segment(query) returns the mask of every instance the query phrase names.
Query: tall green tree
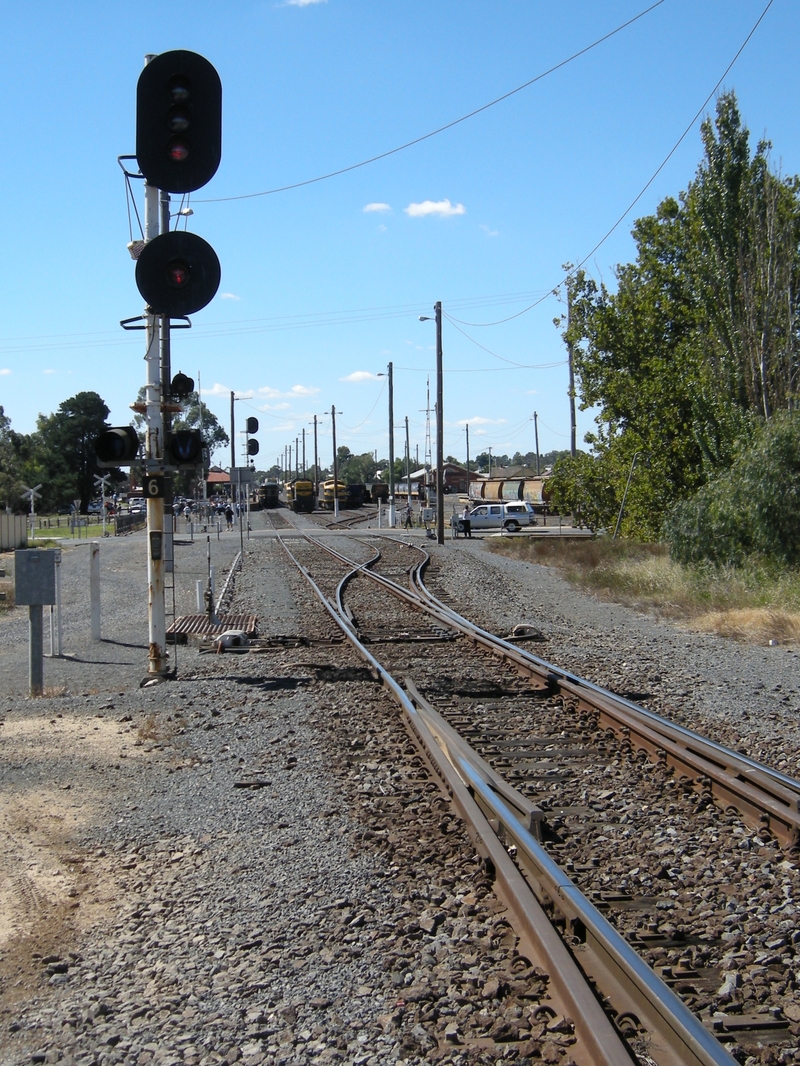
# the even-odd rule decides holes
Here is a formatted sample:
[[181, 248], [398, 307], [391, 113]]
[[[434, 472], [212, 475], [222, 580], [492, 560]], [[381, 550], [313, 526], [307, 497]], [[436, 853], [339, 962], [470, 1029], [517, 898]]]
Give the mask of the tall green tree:
[[95, 443], [100, 433], [107, 428], [108, 407], [96, 392], [86, 390], [62, 402], [56, 412], [48, 416], [39, 415], [32, 458], [28, 464], [37, 480], [42, 483], [42, 510], [51, 510], [67, 504], [72, 500], [79, 500], [81, 512], [85, 514], [89, 503], [96, 494], [94, 480], [97, 473]]
[[[582, 408], [598, 407], [597, 430], [587, 435], [598, 470], [592, 481], [603, 485], [597, 522], [608, 525], [617, 511], [634, 457], [638, 459], [626, 506], [623, 532], [657, 536], [665, 509], [731, 465], [738, 441], [749, 433], [755, 421], [795, 405], [798, 367], [797, 309], [800, 298], [800, 202], [797, 179], [783, 180], [769, 169], [769, 144], [761, 141], [751, 157], [748, 131], [743, 126], [733, 93], [719, 98], [715, 121], [707, 120], [702, 126], [703, 158], [685, 194], [663, 200], [654, 215], [637, 220], [633, 228], [636, 261], [617, 267], [615, 292], [576, 271], [569, 279], [570, 320], [563, 336], [575, 346], [575, 368]], [[562, 460], [554, 471], [567, 485], [588, 484], [585, 466]]]

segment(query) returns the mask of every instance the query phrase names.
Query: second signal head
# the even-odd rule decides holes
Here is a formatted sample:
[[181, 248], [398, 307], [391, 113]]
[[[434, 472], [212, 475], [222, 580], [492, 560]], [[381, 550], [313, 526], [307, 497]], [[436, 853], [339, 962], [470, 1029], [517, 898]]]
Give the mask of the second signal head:
[[136, 264], [136, 284], [152, 313], [174, 317], [190, 315], [206, 306], [217, 292], [221, 278], [219, 259], [210, 244], [196, 234], [180, 231], [173, 231], [157, 236], [145, 245]]

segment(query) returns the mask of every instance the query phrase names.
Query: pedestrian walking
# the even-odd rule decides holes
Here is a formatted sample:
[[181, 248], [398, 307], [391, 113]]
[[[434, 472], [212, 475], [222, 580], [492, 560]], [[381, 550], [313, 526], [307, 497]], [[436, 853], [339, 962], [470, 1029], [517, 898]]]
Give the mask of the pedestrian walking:
[[230, 504], [228, 504], [225, 509], [225, 515], [227, 526], [228, 531], [232, 530], [233, 526], [233, 521], [234, 513], [232, 508]]
[[413, 511], [410, 501], [405, 510], [405, 520], [404, 525], [406, 529], [411, 529], [413, 525]]

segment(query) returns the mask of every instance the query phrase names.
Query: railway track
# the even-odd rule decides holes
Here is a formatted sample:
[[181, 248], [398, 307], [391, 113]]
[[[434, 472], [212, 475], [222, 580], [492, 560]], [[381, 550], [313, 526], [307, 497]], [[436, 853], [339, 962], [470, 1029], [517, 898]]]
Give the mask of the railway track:
[[[291, 554], [326, 605], [403, 708], [419, 742], [489, 860], [523, 936], [544, 958], [572, 1018], [591, 1048], [590, 1062], [621, 1061], [619, 1054], [647, 1063], [743, 1061], [748, 1054], [788, 1052], [797, 1042], [791, 1017], [792, 983], [779, 980], [744, 989], [731, 959], [754, 952], [763, 973], [785, 966], [787, 910], [757, 936], [748, 928], [746, 896], [754, 889], [741, 875], [741, 846], [753, 836], [768, 850], [773, 866], [788, 865], [782, 888], [790, 906], [797, 893], [796, 873], [779, 848], [796, 846], [799, 785], [792, 779], [723, 749], [469, 624], [426, 590], [423, 576], [426, 554], [386, 538], [348, 544], [347, 556], [306, 539], [292, 541]], [[775, 875], [763, 872], [764, 891], [775, 890]], [[554, 927], [565, 936], [557, 951], [550, 939]], [[650, 854], [658, 855], [659, 868], [654, 877]], [[597, 1016], [597, 996], [604, 1005], [601, 1023]]]

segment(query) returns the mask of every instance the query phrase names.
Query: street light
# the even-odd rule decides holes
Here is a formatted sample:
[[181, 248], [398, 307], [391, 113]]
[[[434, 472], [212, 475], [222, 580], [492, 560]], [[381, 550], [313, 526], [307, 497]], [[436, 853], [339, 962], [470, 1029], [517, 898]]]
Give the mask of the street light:
[[[436, 327], [436, 363], [437, 385], [436, 420], [437, 452], [436, 482], [437, 504], [436, 529], [436, 538], [439, 545], [444, 545], [444, 474], [443, 451], [443, 370], [442, 339], [442, 314], [441, 301], [437, 301], [434, 306]], [[430, 316], [419, 316], [419, 321], [426, 321], [431, 320]]]

